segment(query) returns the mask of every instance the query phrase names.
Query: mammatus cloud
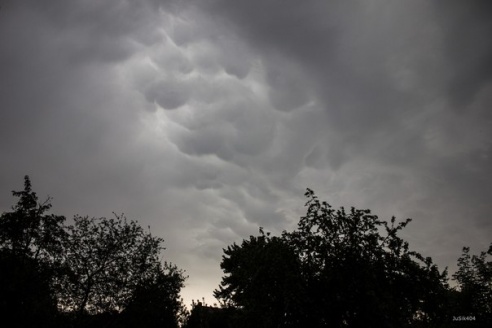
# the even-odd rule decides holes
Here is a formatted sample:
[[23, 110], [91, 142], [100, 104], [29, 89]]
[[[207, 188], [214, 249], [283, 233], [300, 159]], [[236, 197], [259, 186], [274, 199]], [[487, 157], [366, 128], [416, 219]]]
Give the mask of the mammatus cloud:
[[212, 303], [211, 293], [220, 280], [220, 260], [223, 247], [256, 233], [260, 225], [275, 233], [293, 228], [305, 210], [303, 192], [307, 186], [336, 207], [342, 205], [369, 208], [382, 217], [415, 218], [403, 236], [418, 250], [434, 258], [440, 265], [453, 267], [464, 244], [481, 251], [490, 243], [489, 196], [491, 192], [491, 115], [489, 110], [492, 99], [490, 21], [484, 2], [368, 1], [159, 1], [52, 1], [47, 5], [34, 1], [6, 2], [0, 13], [0, 36], [3, 41], [0, 57], [0, 146], [1, 184], [0, 208], [6, 211], [13, 201], [8, 190], [20, 188], [23, 174], [30, 174], [37, 194], [54, 196], [54, 211], [71, 217], [75, 213], [110, 217], [112, 210], [137, 220], [166, 240], [164, 257], [186, 270], [190, 278], [184, 293], [186, 299], [206, 297]]

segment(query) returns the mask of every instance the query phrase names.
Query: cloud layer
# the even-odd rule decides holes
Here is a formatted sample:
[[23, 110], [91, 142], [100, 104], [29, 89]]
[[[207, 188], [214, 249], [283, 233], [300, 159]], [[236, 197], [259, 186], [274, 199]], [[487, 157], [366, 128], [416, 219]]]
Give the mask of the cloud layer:
[[190, 278], [183, 294], [187, 301], [204, 296], [212, 303], [211, 293], [221, 279], [219, 264], [223, 247], [256, 233], [260, 225], [275, 233], [293, 228], [304, 211], [303, 192], [307, 186], [333, 205], [371, 208], [377, 215], [415, 219], [404, 234], [413, 247], [453, 270], [462, 246], [467, 245], [478, 251], [489, 245], [492, 232], [489, 197], [492, 193], [492, 118], [491, 9], [482, 1], [411, 2], [377, 1], [220, 1], [118, 1], [107, 3], [98, 1], [52, 1], [47, 5], [32, 1], [7, 1], [0, 11], [0, 85], [0, 166], [0, 209], [7, 210], [13, 201], [8, 190], [21, 188], [23, 174], [29, 174], [39, 195], [53, 195], [54, 211], [71, 217], [74, 213], [110, 217], [112, 210], [137, 220], [167, 241], [164, 256], [186, 270]]

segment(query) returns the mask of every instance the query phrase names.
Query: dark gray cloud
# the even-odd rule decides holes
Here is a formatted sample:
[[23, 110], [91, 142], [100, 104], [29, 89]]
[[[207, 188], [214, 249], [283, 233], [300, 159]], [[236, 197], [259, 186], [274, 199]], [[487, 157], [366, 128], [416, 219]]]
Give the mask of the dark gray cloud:
[[382, 217], [415, 218], [404, 235], [414, 247], [452, 269], [463, 245], [479, 251], [489, 245], [492, 228], [489, 217], [492, 189], [492, 133], [491, 28], [490, 11], [485, 1], [398, 2], [390, 1], [241, 1], [94, 1], [6, 1], [0, 12], [0, 168], [0, 209], [5, 210], [13, 203], [9, 190], [21, 188], [23, 174], [30, 174], [38, 194], [54, 196], [54, 211], [65, 215], [82, 214], [110, 217], [112, 210], [151, 226], [153, 232], [166, 239], [166, 258], [186, 269], [191, 278], [183, 294], [188, 299], [210, 296], [220, 279], [221, 248], [257, 232], [259, 225], [275, 233], [293, 228], [304, 211], [303, 191], [308, 186], [333, 205], [369, 208]]
[[451, 69], [451, 75], [446, 84], [446, 89], [458, 111], [474, 100], [475, 95], [485, 85], [489, 84], [492, 80], [492, 64], [490, 60], [492, 53], [492, 41], [489, 36], [492, 29], [492, 4], [487, 1], [473, 0], [465, 4], [459, 1], [454, 0], [449, 2], [439, 1], [434, 4], [435, 16], [442, 29], [446, 30], [443, 40], [445, 59]]

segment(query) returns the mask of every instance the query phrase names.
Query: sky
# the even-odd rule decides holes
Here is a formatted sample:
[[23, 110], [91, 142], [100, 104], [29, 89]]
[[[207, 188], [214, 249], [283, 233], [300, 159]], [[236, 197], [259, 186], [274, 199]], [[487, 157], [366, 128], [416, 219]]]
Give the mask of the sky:
[[152, 234], [165, 239], [162, 259], [176, 264], [189, 276], [182, 294], [186, 304], [203, 297], [210, 304], [216, 302], [212, 294], [220, 282], [222, 249], [258, 233], [259, 226], [275, 235], [295, 229], [298, 219], [306, 213], [304, 191], [309, 188], [334, 207], [369, 208], [382, 219], [413, 220], [401, 235], [413, 248], [453, 273], [463, 246], [470, 246], [473, 254], [487, 249], [492, 240], [492, 1], [295, 0], [116, 0], [110, 1], [88, 0], [4, 0], [0, 2], [0, 212], [8, 211], [16, 201], [10, 191], [23, 189], [23, 175], [29, 175], [40, 200], [52, 196], [52, 212], [71, 218], [77, 214], [104, 218], [120, 213], [151, 229]]

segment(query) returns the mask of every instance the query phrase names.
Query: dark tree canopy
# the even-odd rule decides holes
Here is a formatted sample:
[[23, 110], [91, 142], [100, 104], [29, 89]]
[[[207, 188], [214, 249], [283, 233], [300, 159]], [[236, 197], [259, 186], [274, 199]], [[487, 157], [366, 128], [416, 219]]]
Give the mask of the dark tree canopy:
[[134, 221], [129, 221], [123, 216], [116, 216], [112, 219], [75, 216], [73, 225], [67, 227], [67, 234], [63, 241], [63, 265], [66, 271], [59, 281], [60, 290], [59, 301], [62, 307], [80, 312], [85, 311], [90, 314], [94, 314], [111, 311], [118, 311], [124, 308], [135, 290], [144, 282], [155, 279], [154, 275], [158, 274], [160, 266], [159, 254], [163, 240], [152, 236], [150, 232], [146, 232]]
[[214, 292], [214, 296], [219, 299], [227, 306], [239, 306], [242, 310], [239, 323], [246, 327], [259, 327], [298, 326], [302, 308], [305, 292], [301, 274], [300, 262], [291, 246], [282, 238], [272, 237], [260, 230], [260, 237], [251, 236], [249, 240], [244, 240], [241, 245], [234, 244], [225, 249], [221, 267], [227, 275], [223, 279], [219, 289]]
[[185, 309], [179, 297], [181, 288], [184, 287], [184, 282], [185, 278], [182, 271], [172, 264], [166, 263], [153, 268], [154, 272], [146, 277], [147, 278], [140, 282], [128, 301], [123, 314], [124, 325], [119, 325], [126, 328], [135, 328], [144, 327], [149, 328], [156, 327], [177, 327], [184, 319]]
[[0, 320], [11, 323], [12, 327], [47, 327], [53, 324], [57, 310], [57, 304], [53, 288], [54, 277], [57, 273], [61, 251], [60, 239], [64, 232], [63, 227], [64, 217], [45, 213], [51, 208], [50, 197], [44, 203], [39, 203], [36, 193], [32, 191], [29, 176], [24, 177], [24, 191], [12, 191], [13, 196], [18, 198], [17, 204], [12, 207], [12, 211], [3, 213], [0, 217]]
[[318, 318], [317, 327], [329, 324], [336, 326], [390, 327], [395, 326], [403, 327], [409, 324], [421, 322], [428, 323], [442, 320], [439, 305], [447, 287], [447, 271], [441, 273], [429, 257], [425, 258], [418, 253], [410, 250], [408, 244], [397, 235], [411, 220], [397, 223], [393, 216], [390, 223], [381, 220], [369, 211], [352, 208], [347, 212], [343, 207], [335, 211], [327, 202], [320, 202], [314, 192], [308, 189], [306, 193], [308, 210], [306, 215], [301, 218], [296, 231], [284, 234], [285, 238], [294, 245], [303, 264], [303, 274], [306, 280], [309, 294], [316, 295], [314, 304], [317, 312], [313, 317]]
[[[51, 287], [52, 276], [52, 272], [38, 261], [24, 255], [15, 255], [0, 249], [0, 326], [7, 327], [53, 327], [56, 320], [57, 312], [57, 303]], [[6, 326], [7, 322], [10, 326]]]
[[487, 251], [483, 251], [478, 255], [470, 255], [470, 247], [464, 247], [462, 255], [458, 260], [458, 271], [452, 276], [458, 283], [459, 296], [456, 312], [461, 316], [474, 316], [492, 325], [492, 261], [486, 258], [492, 255], [492, 242]]
[[0, 215], [0, 327], [9, 322], [10, 327], [92, 327], [100, 327], [115, 324], [120, 327], [139, 327], [142, 322], [148, 327], [178, 327], [178, 318], [183, 309], [179, 294], [185, 279], [182, 271], [172, 264], [160, 262], [163, 239], [151, 235], [150, 231], [146, 231], [135, 221], [129, 221], [123, 215], [110, 219], [75, 216], [73, 225], [65, 225], [65, 217], [45, 213], [51, 208], [50, 197], [43, 203], [39, 203], [36, 193], [32, 191], [30, 179], [26, 175], [23, 191], [13, 191], [13, 196], [20, 198], [11, 211]]
[[409, 245], [396, 234], [411, 221], [409, 220], [396, 224], [393, 217], [390, 224], [380, 220], [368, 210], [358, 210], [354, 208], [347, 212], [344, 208], [335, 211], [325, 202], [320, 202], [314, 192], [307, 189], [307, 213], [300, 221], [296, 231], [283, 233], [281, 237], [268, 237], [261, 230], [259, 237], [251, 237], [240, 245], [235, 244], [225, 249], [221, 266], [225, 274], [215, 296], [224, 302], [234, 305], [242, 309], [247, 327], [400, 327], [416, 324], [430, 325], [443, 319], [442, 298], [446, 296], [447, 287], [447, 273], [439, 271], [432, 261], [409, 249]]
[[12, 207], [12, 212], [2, 213], [0, 221], [0, 246], [2, 250], [11, 252], [15, 254], [21, 254], [35, 259], [39, 259], [49, 263], [58, 257], [61, 251], [60, 244], [60, 238], [64, 235], [63, 224], [65, 217], [45, 213], [51, 209], [50, 197], [42, 203], [38, 203], [38, 198], [35, 192], [32, 191], [29, 176], [24, 176], [24, 191], [12, 191], [12, 195], [19, 198], [17, 204]]
[[490, 327], [492, 322], [492, 247], [478, 255], [471, 255], [467, 246], [458, 260], [458, 271], [452, 275], [458, 286], [454, 288], [449, 287], [446, 270], [440, 271], [431, 259], [416, 252], [398, 234], [410, 223], [410, 219], [398, 223], [394, 217], [388, 222], [381, 220], [368, 210], [333, 208], [326, 202], [321, 202], [311, 189], [307, 189], [307, 214], [300, 218], [297, 228], [278, 237], [260, 230], [259, 235], [229, 246], [224, 251], [221, 266], [225, 274], [214, 295], [220, 302], [221, 308], [195, 303], [188, 315], [178, 296], [186, 278], [183, 271], [169, 263], [160, 261], [163, 239], [153, 236], [136, 222], [119, 214], [110, 219], [75, 216], [72, 225], [65, 225], [65, 217], [49, 214], [51, 198], [39, 204], [36, 193], [32, 191], [30, 179], [26, 175], [23, 191], [13, 191], [18, 203], [0, 216], [0, 327], [11, 321], [9, 327], [102, 327], [111, 326], [124, 328], [143, 327], [225, 328], [364, 327]]
[[188, 314], [184, 323], [183, 328], [235, 328], [244, 327], [244, 317], [241, 312], [241, 310], [233, 306], [223, 305], [219, 308], [215, 303], [213, 307], [208, 305], [204, 302], [199, 302], [192, 301], [192, 306], [191, 310]]

